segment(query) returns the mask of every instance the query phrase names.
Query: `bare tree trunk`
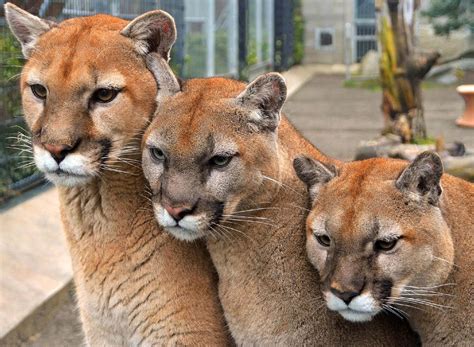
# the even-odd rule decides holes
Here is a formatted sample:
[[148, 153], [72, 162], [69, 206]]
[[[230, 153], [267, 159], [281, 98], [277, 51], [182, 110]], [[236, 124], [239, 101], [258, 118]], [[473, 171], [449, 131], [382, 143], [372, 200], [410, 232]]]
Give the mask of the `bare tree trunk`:
[[415, 52], [414, 43], [414, 30], [415, 14], [419, 4], [419, 0], [377, 0], [376, 4], [379, 20], [379, 33], [381, 48], [380, 75], [383, 90], [382, 109], [385, 121], [385, 133], [391, 133], [399, 135], [405, 143], [420, 138], [427, 138], [426, 127], [423, 112], [421, 88], [421, 81], [440, 56], [438, 52], [422, 53]]

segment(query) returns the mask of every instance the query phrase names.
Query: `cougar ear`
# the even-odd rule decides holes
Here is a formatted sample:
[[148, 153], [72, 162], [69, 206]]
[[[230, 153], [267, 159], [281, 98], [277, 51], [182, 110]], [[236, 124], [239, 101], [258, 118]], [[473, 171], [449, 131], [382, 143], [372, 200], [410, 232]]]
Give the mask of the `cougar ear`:
[[180, 91], [180, 84], [175, 76], [166, 60], [162, 58], [160, 54], [156, 53], [152, 53], [147, 55], [146, 59], [146, 63], [148, 68], [153, 74], [157, 83], [158, 87], [158, 91], [156, 99], [158, 103], [162, 102], [165, 98], [175, 94]]
[[31, 52], [34, 48], [39, 37], [57, 25], [54, 22], [45, 20], [33, 15], [11, 3], [7, 3], [4, 5], [5, 11], [5, 16], [8, 24], [13, 34], [21, 44], [23, 56], [28, 59], [31, 54]]
[[237, 98], [238, 103], [247, 108], [253, 110], [250, 121], [260, 129], [274, 131], [278, 126], [280, 119], [280, 115], [281, 109], [286, 99], [287, 89], [284, 78], [279, 73], [266, 73], [268, 74], [261, 75], [248, 85], [244, 92], [241, 93]]
[[170, 59], [170, 51], [176, 40], [176, 28], [174, 18], [165, 11], [157, 10], [153, 10], [145, 13], [134, 19], [121, 31], [121, 34], [135, 41], [135, 45], [138, 53], [145, 55], [152, 52], [158, 53], [167, 61]]
[[317, 160], [304, 156], [300, 156], [295, 158], [293, 162], [293, 166], [298, 177], [307, 185], [310, 196], [311, 201], [315, 200], [322, 186], [337, 176], [337, 172], [336, 168], [332, 165], [325, 164]]
[[415, 158], [415, 160], [406, 167], [397, 179], [395, 184], [398, 189], [405, 194], [416, 201], [426, 201], [430, 204], [437, 205], [440, 196], [442, 192], [440, 182], [443, 172], [443, 166], [440, 157], [435, 153], [426, 151], [422, 153]]

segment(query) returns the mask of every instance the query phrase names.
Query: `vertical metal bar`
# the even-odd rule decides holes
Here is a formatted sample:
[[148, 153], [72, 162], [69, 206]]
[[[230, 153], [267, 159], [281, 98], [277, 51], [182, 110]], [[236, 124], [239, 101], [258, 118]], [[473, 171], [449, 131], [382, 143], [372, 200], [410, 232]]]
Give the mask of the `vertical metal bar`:
[[263, 8], [262, 0], [255, 0], [256, 2], [256, 14], [255, 18], [256, 36], [256, 53], [257, 63], [261, 63], [263, 59], [262, 58], [263, 41], [262, 36], [262, 30], [263, 26], [262, 21], [262, 16]]
[[351, 64], [351, 50], [350, 48], [352, 40], [352, 26], [350, 22], [346, 22], [345, 25], [345, 39], [344, 43], [345, 51], [345, 64], [346, 66], [345, 79], [348, 80], [351, 78], [350, 66]]
[[243, 80], [248, 79], [246, 66], [247, 60], [247, 41], [248, 37], [247, 33], [248, 11], [248, 0], [238, 0], [238, 38], [239, 42], [238, 46], [239, 74], [239, 78]]
[[294, 14], [294, 0], [288, 0], [290, 1], [285, 1], [286, 5], [285, 18], [285, 24], [284, 22], [285, 28], [284, 42], [283, 65], [283, 69], [286, 70], [293, 64], [294, 37], [294, 22], [293, 18]]
[[206, 73], [207, 77], [215, 75], [215, 0], [207, 0], [208, 4], [207, 23], [206, 28], [207, 28], [206, 32], [207, 36], [206, 45], [207, 46]]
[[268, 59], [272, 67], [273, 67], [274, 63], [274, 0], [266, 0], [266, 10], [267, 22], [268, 42], [268, 55], [267, 59]]
[[274, 8], [274, 69], [277, 71], [282, 71], [282, 50], [284, 35], [282, 25], [282, 17], [284, 10], [284, 2], [276, 0]]
[[113, 0], [111, 4], [111, 14], [114, 16], [120, 16], [120, 2], [119, 4], [118, 0]]
[[176, 0], [172, 1], [155, 1], [155, 8], [160, 8], [170, 13], [174, 17], [176, 25], [177, 33], [177, 39], [173, 48], [172, 53], [172, 58], [171, 62], [172, 66], [176, 69], [176, 73], [181, 76], [184, 72], [185, 43], [185, 19], [184, 15], [185, 9], [185, 4], [184, 0]]
[[228, 22], [228, 43], [227, 41], [228, 67], [229, 71], [233, 76], [238, 77], [238, 51], [239, 47], [238, 28], [238, 0], [231, 0], [228, 7], [229, 13], [227, 24]]

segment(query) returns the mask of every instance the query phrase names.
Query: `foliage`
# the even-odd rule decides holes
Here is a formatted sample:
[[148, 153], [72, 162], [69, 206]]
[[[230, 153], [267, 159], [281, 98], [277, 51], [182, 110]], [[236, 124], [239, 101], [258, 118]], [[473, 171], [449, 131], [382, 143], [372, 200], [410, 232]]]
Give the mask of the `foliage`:
[[0, 30], [0, 65], [2, 69], [0, 71], [0, 85], [2, 86], [6, 84], [20, 72], [23, 62], [19, 45], [14, 37], [8, 31], [4, 30]]
[[451, 32], [462, 28], [468, 25], [473, 33], [474, 31], [474, 16], [471, 14], [474, 9], [473, 0], [432, 0], [428, 9], [428, 10], [422, 12], [423, 15], [429, 18], [437, 35], [448, 36]]
[[0, 30], [0, 120], [7, 119], [20, 114], [21, 110], [21, 105], [18, 88], [18, 78], [23, 64], [23, 60], [19, 46], [13, 36], [6, 30]]
[[[184, 64], [184, 77], [189, 77], [206, 76], [206, 60], [207, 56], [206, 35], [201, 32], [188, 32], [185, 41], [185, 50], [186, 54]], [[226, 31], [220, 30], [215, 33], [215, 73], [219, 76], [228, 72], [227, 60], [228, 50], [227, 52], [228, 39], [228, 35]]]
[[0, 202], [15, 194], [11, 185], [23, 179], [31, 176], [37, 172], [30, 152], [25, 141], [17, 141], [18, 138], [29, 138], [28, 132], [25, 128], [24, 122], [22, 118], [16, 117], [0, 124]]
[[[11, 34], [6, 30], [0, 30], [0, 136], [0, 201], [15, 193], [10, 189], [14, 183], [22, 179], [30, 176], [36, 172], [34, 165], [24, 165], [32, 161], [27, 151], [22, 152], [15, 148], [16, 144], [15, 139], [22, 134], [26, 137], [27, 131], [23, 119], [19, 117], [21, 113], [21, 102], [18, 79], [24, 61], [22, 57], [19, 45]], [[23, 149], [25, 145], [21, 145]]]
[[421, 145], [431, 145], [436, 144], [436, 139], [432, 137], [429, 136], [425, 138], [419, 138], [415, 137], [412, 141], [414, 144]]
[[350, 79], [344, 81], [344, 87], [347, 88], [352, 88], [365, 89], [376, 92], [380, 92], [382, 90], [381, 83], [379, 79]]

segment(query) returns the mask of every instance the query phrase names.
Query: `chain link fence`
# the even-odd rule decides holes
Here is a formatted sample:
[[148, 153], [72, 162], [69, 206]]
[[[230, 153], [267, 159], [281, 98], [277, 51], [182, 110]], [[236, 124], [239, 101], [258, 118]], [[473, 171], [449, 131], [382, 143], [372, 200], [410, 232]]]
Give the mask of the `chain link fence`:
[[[173, 47], [171, 63], [172, 67], [177, 74], [185, 78], [216, 75], [227, 76], [247, 80], [260, 73], [271, 70], [283, 71], [302, 60], [303, 42], [303, 22], [301, 12], [301, 0], [102, 0], [9, 0], [22, 8], [38, 16], [56, 21], [61, 21], [69, 18], [104, 13], [130, 20], [143, 13], [158, 8], [167, 11], [175, 18], [179, 38]], [[32, 151], [28, 139], [28, 132], [21, 116], [21, 101], [18, 82], [24, 60], [21, 55], [20, 47], [7, 28], [2, 5], [0, 8], [0, 183], [0, 202], [40, 182], [42, 177], [35, 169], [32, 159]]]

